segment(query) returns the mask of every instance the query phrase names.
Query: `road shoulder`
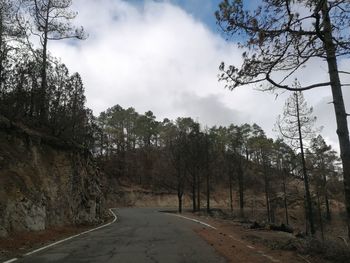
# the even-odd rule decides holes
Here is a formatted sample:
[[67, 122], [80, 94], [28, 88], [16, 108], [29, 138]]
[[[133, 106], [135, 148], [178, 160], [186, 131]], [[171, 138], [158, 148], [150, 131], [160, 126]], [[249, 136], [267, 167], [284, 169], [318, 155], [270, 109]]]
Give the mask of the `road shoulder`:
[[190, 213], [186, 213], [181, 216], [199, 221], [213, 227], [207, 227], [202, 224], [195, 228], [194, 231], [216, 250], [220, 254], [226, 258], [230, 262], [243, 262], [264, 263], [269, 262], [276, 263], [280, 262], [287, 263], [315, 262], [320, 263], [325, 263], [328, 261], [320, 261], [320, 258], [306, 258], [300, 255], [295, 251], [291, 251], [271, 248], [266, 242], [270, 235], [272, 239], [283, 242], [289, 238], [294, 238], [290, 234], [282, 232], [248, 229], [241, 224], [236, 222], [204, 216], [200, 216]]
[[66, 226], [52, 227], [47, 229], [43, 231], [31, 232], [25, 232], [14, 234], [6, 238], [0, 238], [0, 262], [15, 262], [19, 258], [30, 255], [47, 248], [61, 243], [76, 237], [96, 230], [107, 226], [117, 221], [117, 215], [110, 209], [111, 216], [104, 222], [100, 225], [80, 226]]

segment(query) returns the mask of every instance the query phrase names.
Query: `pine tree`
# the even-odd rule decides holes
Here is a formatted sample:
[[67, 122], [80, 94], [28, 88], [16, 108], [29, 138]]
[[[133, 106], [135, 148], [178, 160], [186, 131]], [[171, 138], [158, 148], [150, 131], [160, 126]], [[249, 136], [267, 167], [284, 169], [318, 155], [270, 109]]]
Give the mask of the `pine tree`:
[[[78, 28], [74, 27], [71, 22], [76, 16], [78, 14], [69, 10], [72, 4], [72, 0], [23, 0], [24, 6], [31, 16], [31, 26], [27, 29], [31, 35], [38, 37], [41, 45], [41, 53], [38, 57], [41, 64], [41, 76], [40, 99], [41, 104], [40, 107], [40, 114], [41, 122], [45, 123], [48, 119], [48, 102], [47, 93], [48, 85], [47, 72], [49, 64], [48, 59], [48, 43], [52, 40], [60, 40], [72, 38], [81, 39], [85, 39], [86, 35], [82, 27]], [[23, 24], [21, 28], [26, 28]], [[32, 45], [28, 43], [30, 47]]]
[[[219, 78], [227, 82], [227, 87], [231, 89], [249, 84], [258, 84], [269, 83], [268, 89], [278, 89], [294, 91], [316, 89], [329, 86], [332, 93], [343, 171], [348, 228], [348, 235], [350, 239], [350, 148], [349, 131], [347, 119], [349, 115], [346, 111], [343, 95], [342, 88], [347, 83], [342, 83], [340, 75], [350, 73], [341, 69], [338, 64], [338, 60], [350, 54], [350, 36], [347, 31], [350, 24], [350, 3], [346, 1], [316, 0], [301, 0], [297, 1], [271, 0], [259, 1], [255, 9], [247, 9], [243, 0], [223, 0], [220, 4], [216, 15], [219, 26], [228, 37], [237, 37], [240, 41], [239, 46], [245, 49], [243, 53], [243, 65], [238, 68], [233, 65], [227, 66], [223, 62], [219, 68], [223, 71]], [[329, 81], [320, 82], [316, 78], [314, 83], [304, 85], [297, 89], [292, 87], [291, 77], [302, 70], [311, 60], [316, 60], [328, 67]]]
[[[310, 140], [314, 134], [313, 128], [316, 118], [312, 116], [313, 109], [308, 107], [301, 91], [295, 91], [288, 99], [285, 105], [283, 116], [279, 116], [277, 123], [280, 132], [285, 139], [290, 142], [290, 144], [300, 151], [301, 164], [303, 177], [304, 181], [305, 190], [306, 206], [306, 212], [310, 229], [311, 234], [314, 235], [315, 234], [315, 230], [313, 212], [312, 200], [309, 181], [309, 177], [306, 165], [305, 156], [305, 140]], [[298, 87], [298, 84], [295, 84], [295, 87]]]

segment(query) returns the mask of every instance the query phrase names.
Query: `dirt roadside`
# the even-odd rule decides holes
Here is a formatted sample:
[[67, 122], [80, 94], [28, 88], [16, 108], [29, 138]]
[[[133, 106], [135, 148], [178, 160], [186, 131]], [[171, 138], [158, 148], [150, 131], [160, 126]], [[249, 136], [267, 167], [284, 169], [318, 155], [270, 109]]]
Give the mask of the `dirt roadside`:
[[[301, 255], [297, 252], [271, 248], [271, 244], [278, 243], [285, 243], [290, 239], [296, 238], [293, 235], [282, 232], [262, 230], [252, 230], [245, 227], [240, 223], [231, 221], [203, 216], [197, 216], [190, 213], [185, 213], [184, 216], [204, 222], [216, 228], [215, 229], [199, 226], [195, 227], [195, 232], [205, 240], [230, 262], [237, 263], [247, 262], [256, 263], [267, 263], [271, 262], [292, 263], [330, 263], [318, 257], [312, 257], [305, 255]], [[64, 227], [51, 228], [47, 230], [39, 232], [30, 232], [13, 235], [5, 239], [0, 239], [0, 262], [4, 261], [9, 258], [18, 257], [28, 252], [43, 246], [96, 227], [88, 226], [68, 226]]]
[[35, 232], [31, 231], [12, 234], [5, 238], [0, 238], [0, 262], [2, 262], [12, 258], [19, 258], [23, 255], [29, 252], [34, 250], [51, 244], [84, 232], [98, 228], [110, 223], [118, 218], [111, 215], [105, 217], [105, 221], [103, 223], [96, 225], [79, 225], [63, 226], [51, 227], [45, 230]]
[[6, 238], [0, 238], [0, 262], [4, 261], [10, 258], [21, 257], [21, 255], [38, 248], [63, 239], [80, 233], [88, 230], [95, 227], [87, 226], [64, 226], [62, 227], [54, 227], [43, 231], [33, 232], [26, 232], [14, 234]]
[[218, 219], [202, 216], [196, 216], [190, 213], [184, 215], [193, 219], [199, 220], [212, 226], [217, 229], [205, 227], [199, 227], [195, 228], [195, 232], [205, 240], [230, 262], [235, 263], [265, 263], [274, 262], [289, 263], [330, 263], [330, 262], [318, 257], [299, 254], [297, 251], [290, 251], [273, 248], [268, 245], [271, 240], [271, 244], [282, 242], [284, 243], [289, 240], [295, 238], [292, 234], [283, 232], [263, 230], [254, 230], [248, 229], [239, 223], [226, 220]]

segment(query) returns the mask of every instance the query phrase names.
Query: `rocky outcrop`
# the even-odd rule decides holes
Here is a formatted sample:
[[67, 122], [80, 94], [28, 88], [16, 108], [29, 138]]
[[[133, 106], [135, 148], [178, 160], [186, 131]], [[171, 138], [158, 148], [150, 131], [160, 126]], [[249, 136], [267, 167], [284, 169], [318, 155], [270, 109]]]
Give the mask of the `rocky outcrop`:
[[102, 221], [105, 214], [104, 200], [100, 184], [100, 176], [89, 153], [78, 147], [60, 141], [56, 138], [46, 136], [12, 123], [0, 116], [0, 237], [4, 237], [13, 232], [43, 230], [51, 226], [79, 224], [94, 224]]

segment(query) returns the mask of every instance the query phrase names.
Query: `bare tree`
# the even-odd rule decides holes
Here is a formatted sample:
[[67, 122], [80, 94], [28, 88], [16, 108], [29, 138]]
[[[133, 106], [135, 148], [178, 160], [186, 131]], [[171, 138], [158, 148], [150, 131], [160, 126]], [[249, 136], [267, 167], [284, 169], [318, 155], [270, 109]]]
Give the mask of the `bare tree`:
[[[341, 82], [340, 74], [350, 74], [338, 68], [338, 59], [350, 54], [350, 36], [347, 32], [350, 25], [350, 2], [343, 0], [338, 1], [322, 0], [301, 0], [297, 1], [285, 0], [263, 0], [255, 10], [251, 11], [244, 8], [244, 1], [238, 0], [224, 0], [220, 5], [216, 15], [218, 23], [224, 32], [229, 36], [237, 36], [245, 42], [239, 45], [247, 49], [243, 54], [243, 64], [239, 69], [232, 65], [227, 68], [223, 62], [220, 67], [222, 71], [220, 79], [227, 81], [227, 87], [231, 89], [248, 84], [253, 84], [266, 82], [271, 84], [273, 88], [277, 88], [295, 91], [296, 89], [288, 84], [290, 77], [299, 71], [305, 65], [313, 59], [319, 59], [320, 63], [327, 62], [329, 81], [323, 82], [317, 82], [303, 86], [300, 90], [308, 90], [316, 88], [330, 86], [332, 91], [340, 150], [343, 167], [345, 194], [348, 228], [348, 234], [350, 238], [350, 144], [347, 117], [350, 115], [346, 112], [342, 92], [342, 86], [349, 85]], [[282, 78], [277, 78], [276, 72], [282, 73]], [[304, 12], [299, 12], [301, 8]]]

